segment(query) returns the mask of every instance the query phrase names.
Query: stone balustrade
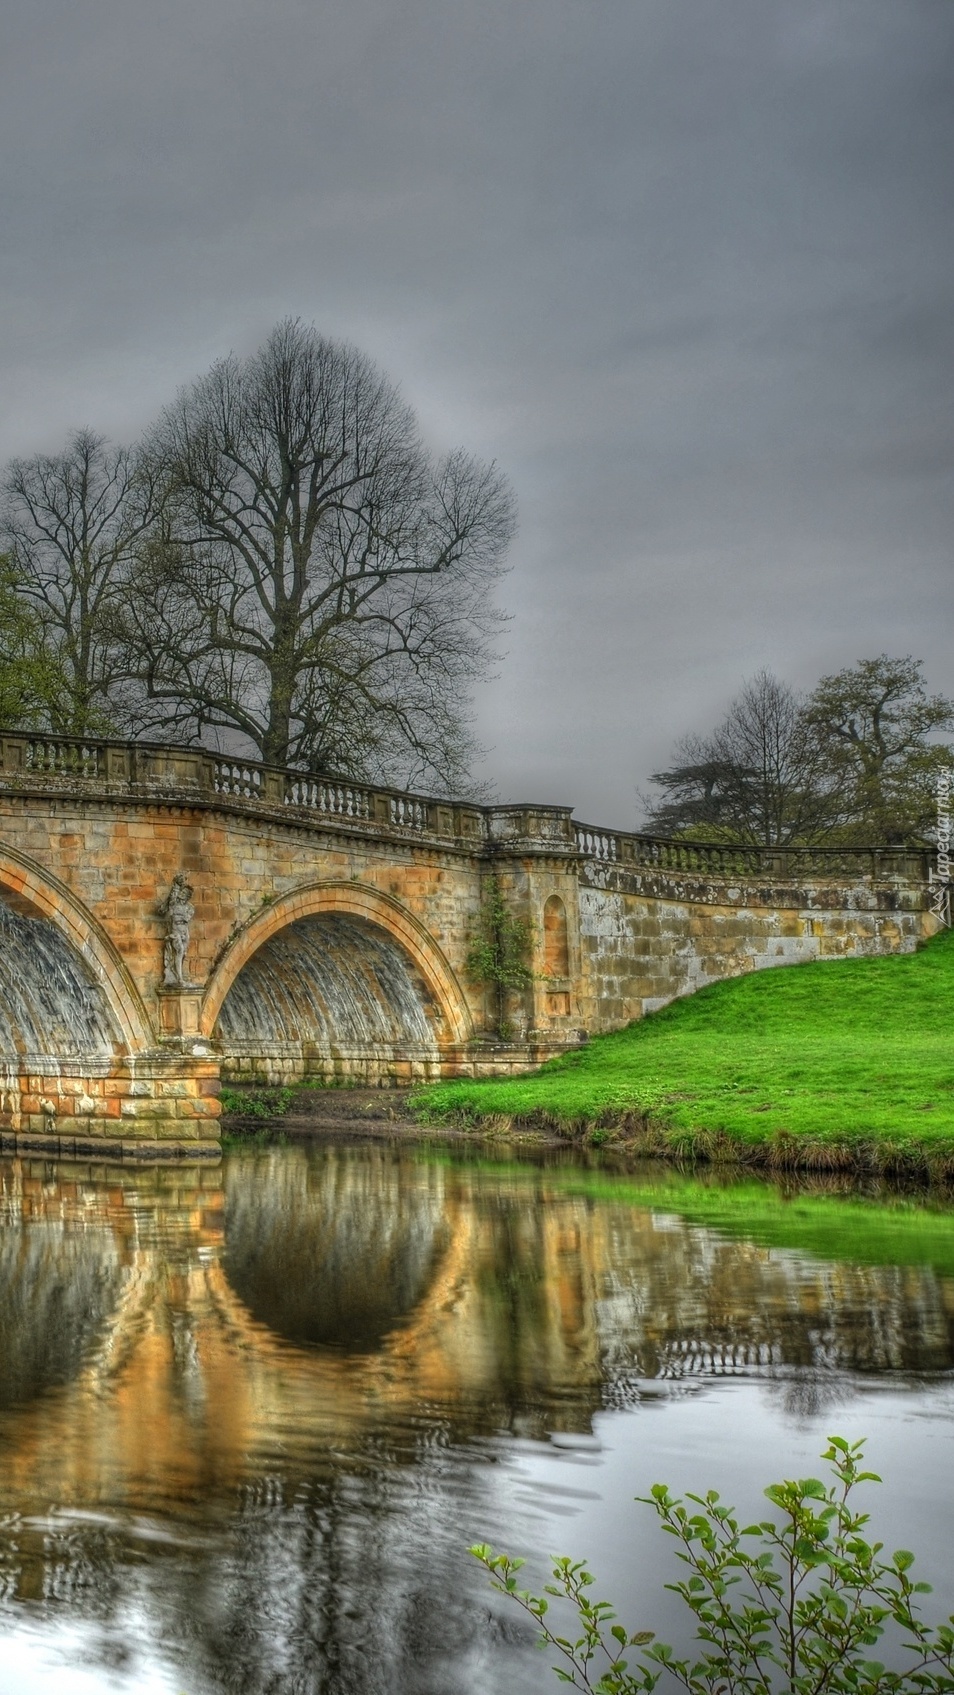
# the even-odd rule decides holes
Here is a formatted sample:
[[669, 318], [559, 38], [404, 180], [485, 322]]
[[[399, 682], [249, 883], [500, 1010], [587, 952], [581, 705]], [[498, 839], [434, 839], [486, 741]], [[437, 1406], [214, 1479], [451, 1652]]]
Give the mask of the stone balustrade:
[[445, 839], [480, 853], [525, 851], [577, 856], [600, 865], [616, 865], [719, 880], [746, 878], [792, 882], [815, 876], [855, 879], [927, 881], [929, 870], [926, 852], [901, 848], [757, 847], [688, 842], [614, 830], [575, 821], [570, 807], [468, 804], [360, 783], [347, 778], [306, 773], [197, 749], [21, 732], [1, 732], [0, 737], [0, 790], [99, 792], [113, 797], [182, 799], [251, 812], [285, 813], [298, 824], [332, 825], [364, 833]]
[[899, 878], [909, 882], [928, 881], [928, 854], [922, 850], [882, 847], [762, 847], [685, 841], [614, 831], [573, 821], [577, 850], [584, 859], [627, 868], [647, 868], [675, 874], [695, 875], [723, 882], [741, 877], [790, 883], [817, 876], [844, 879], [871, 878], [878, 882]]
[[376, 835], [386, 832], [484, 842], [486, 809], [356, 782], [347, 778], [312, 774], [269, 766], [256, 761], [191, 748], [181, 749], [162, 744], [115, 742], [101, 739], [0, 732], [0, 790], [103, 794], [114, 800], [127, 793], [132, 799], [173, 799], [249, 812], [287, 813], [298, 823], [334, 824]]

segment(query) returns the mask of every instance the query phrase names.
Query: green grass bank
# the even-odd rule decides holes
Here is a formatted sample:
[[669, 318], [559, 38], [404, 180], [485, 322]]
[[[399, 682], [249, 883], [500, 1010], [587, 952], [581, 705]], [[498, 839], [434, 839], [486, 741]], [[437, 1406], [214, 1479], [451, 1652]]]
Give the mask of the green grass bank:
[[625, 1140], [639, 1152], [670, 1157], [807, 1169], [851, 1169], [954, 1177], [954, 932], [943, 932], [913, 955], [821, 962], [755, 973], [711, 986], [611, 1035], [603, 1036], [521, 1078], [494, 1081], [444, 1083], [416, 1092], [411, 1105], [430, 1120], [504, 1131], [510, 1124], [545, 1129], [588, 1141]]

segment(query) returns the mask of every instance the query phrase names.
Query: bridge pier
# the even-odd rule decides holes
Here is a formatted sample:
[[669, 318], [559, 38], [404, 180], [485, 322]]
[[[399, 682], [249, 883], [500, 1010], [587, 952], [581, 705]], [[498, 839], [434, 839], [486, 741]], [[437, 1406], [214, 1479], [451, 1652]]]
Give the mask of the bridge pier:
[[8, 1065], [0, 1094], [0, 1151], [43, 1151], [67, 1157], [91, 1154], [113, 1157], [131, 1154], [146, 1159], [219, 1153], [219, 1059], [206, 1048], [194, 1055], [181, 1049], [117, 1058], [97, 1069], [88, 1063], [45, 1059], [46, 1069], [15, 1071]]

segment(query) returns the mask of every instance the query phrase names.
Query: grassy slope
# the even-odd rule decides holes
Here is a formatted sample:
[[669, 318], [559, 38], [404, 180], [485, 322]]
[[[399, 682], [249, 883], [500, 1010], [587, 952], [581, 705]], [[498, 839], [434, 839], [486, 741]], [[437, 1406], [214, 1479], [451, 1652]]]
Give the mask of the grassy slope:
[[954, 933], [945, 932], [914, 955], [813, 963], [752, 974], [712, 986], [612, 1035], [604, 1036], [522, 1078], [483, 1082], [451, 1082], [419, 1092], [414, 1104], [434, 1119], [505, 1117], [554, 1125], [609, 1124], [635, 1118], [652, 1121], [675, 1145], [703, 1152], [699, 1134], [726, 1138], [753, 1157], [790, 1137], [808, 1140], [819, 1150], [887, 1140], [896, 1147], [922, 1147], [926, 1154], [954, 1154]]

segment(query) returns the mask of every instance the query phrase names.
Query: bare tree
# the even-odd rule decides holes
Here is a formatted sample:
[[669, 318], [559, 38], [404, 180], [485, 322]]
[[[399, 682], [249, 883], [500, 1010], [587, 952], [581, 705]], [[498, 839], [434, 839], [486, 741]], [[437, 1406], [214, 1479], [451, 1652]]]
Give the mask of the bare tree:
[[158, 485], [130, 449], [109, 446], [102, 437], [84, 429], [73, 434], [64, 453], [13, 460], [3, 480], [0, 532], [8, 549], [16, 590], [40, 621], [47, 657], [55, 660], [61, 681], [51, 726], [65, 733], [90, 734], [125, 725], [123, 686], [128, 679], [128, 660], [117, 637], [120, 611], [129, 594], [139, 552], [156, 519]]
[[496, 617], [488, 597], [514, 526], [512, 495], [500, 472], [457, 452], [436, 464], [423, 448], [412, 413], [369, 359], [351, 346], [333, 343], [298, 321], [284, 321], [254, 357], [223, 359], [168, 407], [146, 446], [154, 471], [165, 479], [167, 500], [163, 522], [150, 547], [141, 600], [131, 609], [130, 634], [138, 648], [145, 722], [243, 748], [272, 763], [459, 784], [468, 754], [466, 719], [469, 685], [485, 668]]
[[746, 683], [712, 736], [689, 736], [677, 745], [678, 764], [650, 779], [663, 788], [665, 799], [650, 804], [646, 826], [666, 834], [683, 833], [763, 845], [818, 841], [830, 831], [839, 813], [836, 790], [821, 747], [798, 694], [764, 669]]

